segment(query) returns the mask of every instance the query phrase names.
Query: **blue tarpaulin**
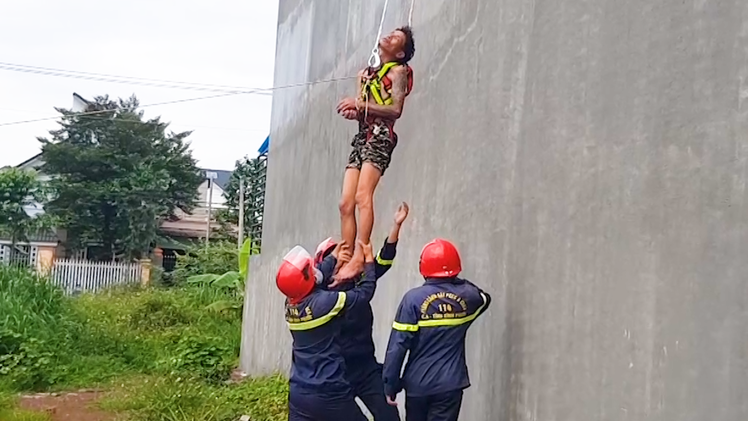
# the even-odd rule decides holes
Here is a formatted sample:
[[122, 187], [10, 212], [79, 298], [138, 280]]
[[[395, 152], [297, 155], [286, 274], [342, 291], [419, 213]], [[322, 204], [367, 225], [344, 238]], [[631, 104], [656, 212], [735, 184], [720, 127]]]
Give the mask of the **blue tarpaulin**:
[[267, 154], [269, 149], [270, 136], [268, 135], [261, 146], [258, 150], [258, 152], [260, 155], [265, 154]]

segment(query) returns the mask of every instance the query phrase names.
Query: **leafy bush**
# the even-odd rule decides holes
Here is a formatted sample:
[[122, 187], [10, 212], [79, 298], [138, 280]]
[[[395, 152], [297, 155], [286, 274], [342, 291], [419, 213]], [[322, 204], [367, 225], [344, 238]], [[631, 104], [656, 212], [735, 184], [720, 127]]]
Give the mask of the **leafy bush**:
[[13, 409], [13, 402], [3, 398], [3, 392], [58, 390], [107, 386], [114, 391], [102, 404], [105, 409], [128, 412], [126, 417], [134, 421], [170, 420], [175, 421], [199, 420], [232, 421], [247, 413], [253, 421], [277, 421], [287, 419], [287, 381], [281, 377], [251, 380], [230, 386], [224, 383], [237, 361], [241, 339], [241, 320], [239, 312], [218, 312], [205, 310], [208, 306], [221, 300], [236, 299], [236, 290], [193, 283], [182, 288], [146, 289], [121, 288], [97, 294], [86, 294], [73, 298], [62, 295], [43, 280], [26, 271], [0, 267], [0, 421], [46, 421], [46, 415]]
[[[26, 271], [0, 267], [0, 371], [0, 382], [8, 383], [13, 390], [43, 390], [96, 385], [122, 375], [196, 371], [190, 374], [213, 382], [227, 378], [230, 369], [237, 361], [241, 337], [241, 320], [239, 314], [210, 312], [205, 310], [208, 305], [226, 297], [225, 293], [215, 289], [190, 286], [185, 288], [137, 290], [129, 289], [113, 290], [99, 294], [85, 294], [76, 298], [64, 297], [47, 283]], [[163, 363], [174, 360], [174, 364]]]
[[184, 285], [189, 277], [196, 275], [216, 273], [221, 274], [227, 271], [232, 270], [238, 266], [239, 252], [235, 243], [223, 242], [210, 243], [208, 246], [198, 246], [190, 248], [185, 255], [177, 255], [177, 261], [175, 269], [172, 273], [171, 278], [174, 285]]
[[8, 382], [18, 388], [25, 389], [37, 389], [47, 387], [54, 383], [54, 378], [51, 374], [51, 365], [52, 353], [43, 351], [45, 347], [37, 338], [24, 339], [20, 334], [5, 329], [0, 332], [0, 374], [4, 382]]
[[147, 298], [133, 309], [130, 314], [130, 325], [134, 328], [147, 331], [152, 330], [160, 330], [189, 323], [189, 317], [184, 309], [168, 296], [164, 295], [154, 295]]
[[227, 346], [221, 345], [221, 341], [216, 338], [212, 338], [187, 335], [181, 338], [178, 343], [175, 352], [176, 355], [170, 360], [173, 371], [178, 373], [182, 373], [186, 376], [198, 377], [211, 382], [219, 382], [226, 379], [230, 373], [233, 366], [232, 361], [225, 357], [231, 353]]

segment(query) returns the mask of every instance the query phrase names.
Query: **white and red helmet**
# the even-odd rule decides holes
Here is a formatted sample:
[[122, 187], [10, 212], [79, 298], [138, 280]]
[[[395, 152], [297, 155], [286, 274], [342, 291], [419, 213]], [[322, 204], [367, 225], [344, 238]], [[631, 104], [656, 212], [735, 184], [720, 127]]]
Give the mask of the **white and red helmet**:
[[315, 263], [319, 263], [335, 248], [337, 244], [331, 236], [320, 243], [317, 247], [315, 254]]
[[320, 275], [319, 271], [316, 269], [314, 260], [310, 254], [302, 247], [297, 245], [286, 254], [276, 275], [276, 284], [278, 289], [288, 298], [290, 303], [294, 304], [300, 301], [311, 293]]

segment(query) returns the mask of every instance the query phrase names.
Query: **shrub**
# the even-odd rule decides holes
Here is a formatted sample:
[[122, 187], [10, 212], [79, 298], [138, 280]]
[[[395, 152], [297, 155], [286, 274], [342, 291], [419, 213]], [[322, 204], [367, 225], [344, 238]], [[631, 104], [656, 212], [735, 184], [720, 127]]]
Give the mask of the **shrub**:
[[45, 345], [35, 338], [23, 338], [21, 334], [12, 332], [4, 328], [0, 333], [0, 377], [11, 386], [18, 389], [34, 390], [48, 387], [54, 383], [55, 379], [52, 374], [51, 365], [52, 353], [43, 351]]
[[0, 267], [0, 421], [47, 421], [46, 415], [12, 409], [14, 404], [3, 397], [3, 392], [54, 390], [110, 385], [115, 391], [101, 404], [105, 409], [127, 411], [127, 418], [136, 421], [180, 421], [195, 420], [234, 421], [245, 413], [254, 421], [277, 421], [287, 419], [287, 381], [281, 377], [251, 380], [235, 385], [223, 384], [237, 360], [241, 339], [241, 315], [235, 311], [216, 312], [205, 309], [220, 300], [238, 300], [236, 288], [196, 284], [178, 288], [144, 290], [124, 288], [66, 298], [46, 282], [26, 271]]
[[234, 270], [238, 267], [238, 261], [239, 251], [236, 244], [228, 242], [218, 242], [212, 243], [207, 246], [197, 246], [192, 248], [184, 255], [178, 255], [175, 269], [172, 273], [171, 278], [173, 285], [184, 285], [189, 277], [196, 275], [207, 274], [221, 274], [227, 271]]
[[233, 366], [233, 359], [227, 357], [230, 353], [230, 348], [222, 344], [220, 339], [215, 338], [186, 335], [180, 339], [175, 351], [175, 356], [171, 358], [170, 363], [175, 373], [181, 373], [185, 376], [190, 377], [198, 377], [210, 382], [218, 382], [227, 379]]
[[95, 294], [84, 294], [75, 298], [65, 297], [45, 282], [28, 272], [0, 268], [0, 366], [5, 375], [0, 375], [0, 382], [13, 378], [13, 390], [41, 390], [95, 385], [123, 375], [179, 372], [216, 382], [226, 378], [232, 365], [237, 360], [241, 337], [241, 319], [238, 313], [219, 313], [205, 310], [206, 306], [225, 297], [225, 292], [211, 288], [192, 286], [186, 288], [137, 290], [121, 289]]
[[134, 328], [147, 331], [152, 330], [160, 330], [189, 323], [189, 318], [183, 308], [179, 305], [169, 296], [165, 294], [158, 295], [154, 294], [132, 309], [130, 315], [130, 325]]

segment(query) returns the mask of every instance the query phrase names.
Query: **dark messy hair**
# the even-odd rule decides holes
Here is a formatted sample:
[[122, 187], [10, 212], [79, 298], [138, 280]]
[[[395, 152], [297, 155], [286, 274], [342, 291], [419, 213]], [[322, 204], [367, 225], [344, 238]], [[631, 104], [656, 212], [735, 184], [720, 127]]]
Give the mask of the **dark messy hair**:
[[412, 28], [409, 26], [404, 26], [396, 29], [405, 35], [405, 42], [403, 46], [404, 57], [398, 61], [402, 64], [406, 64], [413, 58], [415, 51], [415, 47]]

